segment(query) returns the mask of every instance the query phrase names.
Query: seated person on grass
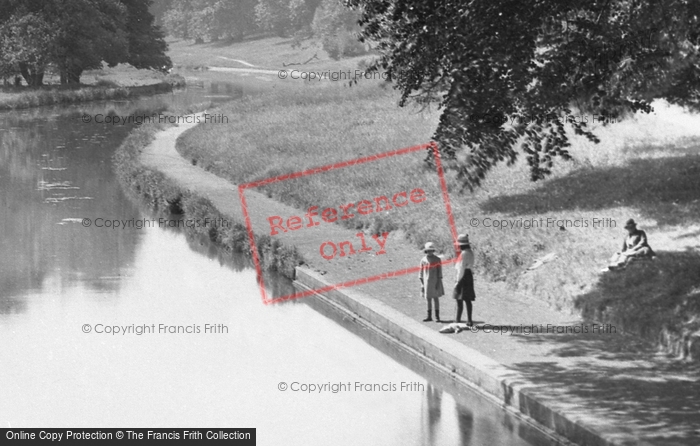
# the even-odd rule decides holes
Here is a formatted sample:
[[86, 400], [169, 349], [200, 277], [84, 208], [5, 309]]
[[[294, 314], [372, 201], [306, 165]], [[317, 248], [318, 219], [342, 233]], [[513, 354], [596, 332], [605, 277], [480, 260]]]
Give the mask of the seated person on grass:
[[629, 232], [623, 243], [623, 247], [621, 252], [617, 252], [610, 260], [609, 266], [604, 271], [626, 267], [631, 261], [641, 259], [651, 259], [656, 255], [648, 244], [646, 234], [643, 230], [637, 229], [636, 224], [633, 219], [629, 219], [624, 228]]

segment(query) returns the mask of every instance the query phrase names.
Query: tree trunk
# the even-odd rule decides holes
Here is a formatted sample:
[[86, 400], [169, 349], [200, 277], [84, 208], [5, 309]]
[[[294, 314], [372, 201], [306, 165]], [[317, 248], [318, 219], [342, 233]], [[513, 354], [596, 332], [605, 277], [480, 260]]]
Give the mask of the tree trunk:
[[82, 67], [78, 66], [74, 64], [66, 64], [61, 68], [60, 73], [60, 80], [61, 84], [80, 84], [80, 77], [83, 71]]
[[80, 77], [82, 73], [83, 70], [74, 68], [74, 69], [68, 72], [67, 75], [67, 83], [70, 84], [79, 84], [80, 82]]
[[43, 70], [33, 70], [29, 68], [28, 64], [24, 63], [20, 63], [19, 65], [21, 73], [27, 83], [29, 87], [39, 87], [43, 85], [43, 80], [44, 74]]

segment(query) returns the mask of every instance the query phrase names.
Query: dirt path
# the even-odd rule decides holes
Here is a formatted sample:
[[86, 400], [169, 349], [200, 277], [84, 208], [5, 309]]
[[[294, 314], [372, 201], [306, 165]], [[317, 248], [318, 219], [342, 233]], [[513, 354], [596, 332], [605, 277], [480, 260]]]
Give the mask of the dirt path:
[[[700, 433], [697, 417], [700, 412], [700, 372], [697, 365], [678, 363], [658, 354], [646, 343], [620, 333], [508, 334], [481, 331], [476, 333], [466, 332], [447, 336], [476, 350], [511, 368], [522, 376], [529, 391], [534, 392], [541, 401], [563, 401], [595, 425], [604, 426], [611, 423], [623, 426], [654, 444], [698, 444]], [[284, 244], [296, 246], [312, 268], [323, 272], [327, 282], [337, 283], [416, 266], [423, 254], [397, 235], [390, 234], [386, 242], [386, 254], [376, 255], [378, 246], [367, 234], [366, 239], [372, 251], [326, 260], [320, 256], [319, 246], [327, 241], [358, 241], [357, 232], [334, 224], [324, 224], [276, 235]], [[193, 126], [189, 124], [165, 130], [143, 151], [142, 160], [147, 166], [161, 171], [181, 186], [209, 199], [221, 213], [242, 222], [243, 214], [236, 185], [194, 166], [181, 157], [174, 147], [178, 136]], [[510, 292], [501, 285], [476, 280], [475, 322], [510, 327], [551, 325], [581, 327], [584, 321], [548, 309], [541, 303]], [[426, 306], [419, 296], [419, 284], [416, 273], [382, 280], [357, 287], [362, 291], [417, 320], [423, 320]], [[286, 220], [292, 216], [304, 217], [305, 211], [282, 204], [252, 190], [245, 193], [254, 231], [259, 234], [270, 234], [269, 216], [280, 216]], [[453, 318], [453, 300], [447, 296], [441, 298], [443, 319]], [[445, 288], [449, 290], [453, 275], [449, 265], [445, 272]], [[434, 323], [423, 323], [436, 331], [441, 325]]]
[[223, 56], [218, 56], [219, 59], [221, 59], [233, 61], [249, 67], [255, 67], [255, 65], [239, 59], [235, 59]]
[[222, 67], [211, 66], [207, 67], [209, 71], [216, 72], [226, 72], [248, 74], [266, 74], [273, 75], [277, 76], [280, 71], [270, 70], [264, 69], [248, 68], [244, 68]]
[[[256, 234], [267, 234], [289, 246], [295, 246], [310, 266], [326, 275], [326, 280], [339, 283], [415, 267], [424, 254], [396, 233], [390, 233], [386, 239], [365, 234], [360, 238], [358, 231], [348, 229], [336, 224], [321, 223], [320, 216], [315, 216], [314, 221], [322, 224], [309, 228], [306, 210], [297, 209], [274, 200], [254, 190], [246, 190], [245, 197], [253, 229]], [[237, 186], [224, 179], [195, 166], [180, 156], [175, 147], [177, 137], [195, 125], [187, 124], [171, 128], [159, 134], [154, 142], [143, 150], [142, 159], [147, 166], [160, 170], [181, 186], [209, 199], [220, 212], [235, 221], [244, 222], [244, 216]], [[498, 285], [477, 281], [476, 288], [477, 296], [482, 296], [476, 303], [475, 320], [515, 324], [531, 324], [533, 319], [546, 320], [550, 323], [561, 323], [576, 319], [548, 309], [541, 303], [519, 296], [515, 296]], [[416, 273], [381, 280], [361, 287], [371, 294], [400, 308], [417, 319], [423, 319], [425, 311], [423, 302], [419, 296], [420, 285]], [[338, 245], [343, 241], [350, 241], [357, 252], [353, 255], [340, 256], [340, 251], [331, 261], [322, 257], [320, 247], [329, 240]], [[301, 230], [282, 232], [277, 225], [273, 236], [269, 219], [279, 223], [278, 216], [286, 224], [292, 216], [300, 216], [304, 226]], [[443, 298], [442, 318], [449, 320], [453, 316], [452, 299]], [[446, 288], [450, 285], [454, 275], [451, 265], [447, 265], [444, 272]], [[333, 251], [327, 245], [323, 250], [327, 256]], [[360, 252], [363, 237], [367, 252]], [[384, 243], [384, 253], [377, 255], [381, 250], [380, 243]], [[425, 324], [437, 329], [437, 325]]]

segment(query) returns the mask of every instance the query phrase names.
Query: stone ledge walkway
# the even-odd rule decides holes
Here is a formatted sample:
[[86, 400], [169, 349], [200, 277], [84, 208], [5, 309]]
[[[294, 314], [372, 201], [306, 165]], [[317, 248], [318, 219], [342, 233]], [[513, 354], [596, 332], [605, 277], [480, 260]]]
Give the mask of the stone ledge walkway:
[[[700, 445], [700, 369], [698, 365], [679, 362], [659, 354], [647, 344], [623, 333], [593, 333], [589, 333], [571, 334], [497, 334], [484, 331], [442, 335], [447, 339], [475, 350], [512, 370], [521, 386], [538, 401], [600, 432], [605, 432], [609, 444]], [[353, 240], [358, 232], [337, 225], [325, 224], [319, 227], [287, 233], [279, 236], [284, 244], [296, 246], [312, 268], [322, 274], [325, 281], [337, 283], [416, 266], [422, 256], [421, 252], [395, 234], [389, 235], [387, 254], [377, 256], [370, 252], [327, 261], [318, 256], [319, 245], [328, 240]], [[146, 166], [161, 171], [181, 186], [209, 199], [220, 212], [235, 221], [244, 221], [236, 185], [192, 165], [180, 156], [174, 147], [178, 136], [194, 125], [182, 125], [164, 131], [143, 151], [142, 160]], [[474, 319], [480, 327], [486, 324], [515, 327], [535, 325], [580, 326], [584, 321], [546, 308], [542, 303], [513, 293], [499, 283], [488, 283], [477, 278]], [[378, 300], [417, 321], [425, 317], [425, 303], [420, 299], [417, 273], [378, 281], [353, 288]], [[306, 212], [277, 202], [253, 190], [247, 190], [246, 198], [254, 230], [258, 234], [270, 233], [267, 217], [301, 215]], [[454, 303], [449, 296], [441, 298], [443, 319], [450, 320], [454, 313]], [[444, 272], [446, 290], [453, 281], [452, 265], [447, 265]], [[420, 322], [436, 332], [441, 324]]]

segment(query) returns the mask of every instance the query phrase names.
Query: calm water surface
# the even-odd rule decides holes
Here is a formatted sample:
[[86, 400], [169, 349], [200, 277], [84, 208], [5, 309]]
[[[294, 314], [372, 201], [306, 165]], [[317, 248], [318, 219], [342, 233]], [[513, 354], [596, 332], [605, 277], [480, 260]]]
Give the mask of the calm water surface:
[[[265, 307], [261, 302], [254, 275], [244, 258], [227, 258], [176, 231], [156, 227], [115, 229], [82, 226], [82, 218], [126, 220], [151, 217], [124, 195], [112, 171], [111, 155], [132, 127], [84, 123], [81, 116], [101, 114], [137, 115], [161, 110], [169, 103], [187, 104], [203, 100], [204, 95], [238, 94], [238, 89], [221, 84], [206, 91], [193, 90], [136, 101], [5, 113], [0, 118], [0, 425], [10, 427], [256, 427], [260, 445], [515, 445], [548, 444], [540, 435], [475, 394], [459, 395], [447, 383], [414, 365], [400, 363], [301, 302]], [[310, 393], [278, 390], [279, 383], [349, 383], [380, 384], [420, 383], [422, 390], [413, 392], [357, 391]], [[102, 326], [199, 326], [200, 333], [106, 334]], [[205, 324], [227, 326], [227, 333], [203, 333]], [[289, 284], [280, 279], [275, 286], [283, 292]], [[83, 332], [86, 323], [92, 332]]]

